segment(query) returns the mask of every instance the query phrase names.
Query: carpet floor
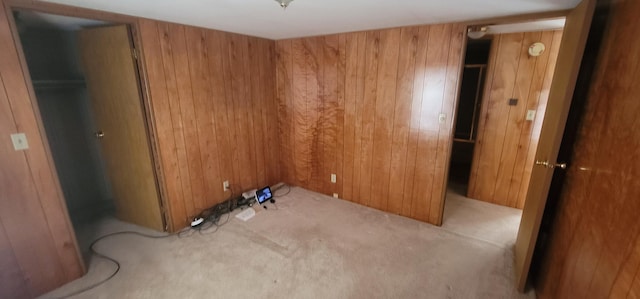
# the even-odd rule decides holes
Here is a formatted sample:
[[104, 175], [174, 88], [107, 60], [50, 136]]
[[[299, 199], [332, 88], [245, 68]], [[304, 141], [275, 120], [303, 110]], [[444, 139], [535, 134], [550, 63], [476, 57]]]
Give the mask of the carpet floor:
[[[494, 230], [505, 231], [503, 221], [483, 222], [484, 227], [465, 228], [464, 221], [475, 208], [469, 212], [461, 200], [447, 200], [444, 224], [442, 228], [294, 187], [288, 195], [279, 198], [276, 206], [270, 204], [268, 210], [260, 210], [250, 221], [244, 222], [231, 216], [224, 226], [183, 237], [173, 236], [161, 239], [150, 239], [132, 235], [114, 235], [96, 244], [95, 249], [117, 260], [122, 265], [119, 273], [107, 282], [72, 298], [536, 298], [533, 293], [519, 294], [514, 286], [512, 243], [515, 236], [497, 237]], [[93, 256], [89, 261], [87, 275], [43, 296], [49, 298], [61, 297], [103, 279], [116, 269], [112, 262]], [[99, 236], [116, 231], [131, 230], [151, 234], [155, 232], [109, 218], [81, 228], [77, 233], [81, 248], [88, 248], [88, 243]]]

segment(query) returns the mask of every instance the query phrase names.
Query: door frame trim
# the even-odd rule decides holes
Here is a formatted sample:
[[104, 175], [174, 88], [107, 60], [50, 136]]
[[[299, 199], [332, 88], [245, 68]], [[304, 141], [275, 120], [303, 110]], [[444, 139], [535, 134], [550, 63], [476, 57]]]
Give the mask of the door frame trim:
[[[493, 18], [464, 22], [463, 24], [467, 25], [467, 29], [473, 26], [480, 26], [489, 24], [493, 25], [502, 24], [507, 24], [537, 20], [551, 19], [555, 18], [566, 17], [576, 8], [572, 9], [548, 12], [536, 13], [521, 15]], [[452, 127], [449, 145], [449, 150], [446, 159], [447, 162], [446, 167], [444, 185], [442, 199], [441, 222], [444, 221], [444, 209], [447, 193], [448, 179], [450, 168], [450, 164], [453, 148], [453, 142], [455, 131], [455, 127]], [[519, 292], [524, 292], [527, 279], [526, 277], [524, 283], [522, 279], [518, 280], [517, 274], [514, 278], [514, 283]], [[457, 118], [457, 109], [459, 102], [459, 98], [457, 98], [454, 106], [454, 110], [456, 112], [452, 118], [454, 126]], [[467, 39], [465, 35], [463, 58], [466, 54], [467, 46]], [[535, 212], [540, 219], [544, 211], [540, 210]], [[516, 259], [514, 254], [514, 275], [516, 272]], [[462, 72], [460, 72], [459, 82], [461, 86], [462, 76]], [[555, 73], [552, 83], [552, 85], [555, 80]], [[571, 89], [571, 94], [573, 94], [573, 89]], [[485, 105], [484, 100], [481, 105]], [[525, 201], [525, 206], [523, 209], [527, 208]], [[583, 0], [587, 2], [592, 0]], [[458, 97], [460, 92], [458, 89]], [[570, 104], [571, 98], [568, 100]], [[519, 230], [522, 229], [520, 225]], [[562, 42], [560, 46], [562, 48]], [[580, 56], [581, 61], [582, 56]]]
[[[45, 131], [31, 78], [13, 14], [14, 9], [27, 10], [72, 17], [92, 19], [127, 25], [132, 42], [132, 46], [136, 51], [137, 56], [135, 60], [138, 74], [139, 90], [141, 96], [145, 127], [149, 148], [151, 154], [155, 181], [159, 199], [160, 211], [164, 231], [174, 231], [169, 218], [166, 190], [159, 151], [155, 122], [152, 116], [152, 105], [146, 69], [144, 63], [144, 55], [140, 49], [142, 49], [142, 41], [138, 24], [139, 17], [128, 16], [120, 14], [53, 3], [30, 0], [0, 0], [3, 1], [13, 38], [14, 46], [16, 47], [30, 99], [31, 104], [35, 112], [39, 130], [43, 132], [41, 136], [47, 158], [51, 169], [56, 169], [52, 156], [50, 146]], [[64, 208], [66, 215], [66, 219], [69, 230], [74, 232], [73, 236], [76, 249], [84, 272], [86, 274], [86, 268], [70, 218], [68, 210], [57, 172], [53, 171], [53, 176], [58, 194], [62, 199], [60, 203]]]

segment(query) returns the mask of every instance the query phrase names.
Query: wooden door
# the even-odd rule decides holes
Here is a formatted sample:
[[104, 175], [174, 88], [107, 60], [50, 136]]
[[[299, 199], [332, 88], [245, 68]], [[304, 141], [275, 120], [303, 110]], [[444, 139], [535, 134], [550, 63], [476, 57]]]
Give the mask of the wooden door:
[[[548, 161], [555, 164], [558, 153], [581, 61], [595, 7], [595, 0], [583, 0], [577, 7], [568, 14], [553, 81], [550, 90], [549, 98], [535, 156], [536, 161]], [[552, 168], [539, 165], [533, 168], [520, 226], [515, 246], [515, 264], [517, 288], [521, 291], [525, 289], [532, 257], [536, 242], [553, 172]]]
[[163, 230], [163, 224], [158, 193], [148, 137], [146, 130], [137, 70], [134, 59], [129, 32], [126, 25], [95, 28], [81, 30], [78, 35], [78, 43], [84, 72], [91, 101], [92, 109], [97, 129], [103, 136], [99, 137], [107, 171], [107, 176], [110, 180], [116, 208], [116, 216], [122, 220], [158, 230]]

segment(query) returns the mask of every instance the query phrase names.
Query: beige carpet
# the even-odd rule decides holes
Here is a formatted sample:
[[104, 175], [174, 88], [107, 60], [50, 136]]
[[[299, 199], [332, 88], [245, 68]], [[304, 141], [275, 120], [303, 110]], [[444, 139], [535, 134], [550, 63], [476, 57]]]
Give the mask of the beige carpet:
[[[389, 214], [298, 188], [292, 188], [290, 194], [278, 199], [277, 211], [273, 205], [247, 222], [233, 218], [216, 232], [208, 235], [195, 234], [185, 238], [147, 239], [134, 236], [115, 236], [98, 243], [96, 249], [120, 261], [122, 268], [116, 276], [105, 284], [72, 298], [534, 298], [533, 294], [519, 295], [513, 287], [512, 250], [481, 239], [398, 216]], [[114, 267], [110, 262], [92, 257], [88, 275], [46, 295], [42, 298], [62, 296], [108, 275]], [[79, 232], [80, 238], [91, 238], [111, 232], [123, 230], [147, 231], [115, 220], [106, 219]], [[456, 214], [449, 211], [449, 223]]]
[[481, 201], [470, 199], [465, 196], [464, 188], [460, 186], [452, 186], [447, 193], [442, 228], [461, 235], [482, 240], [506, 248], [511, 248], [515, 243], [520, 222], [522, 215], [522, 210], [493, 204]]

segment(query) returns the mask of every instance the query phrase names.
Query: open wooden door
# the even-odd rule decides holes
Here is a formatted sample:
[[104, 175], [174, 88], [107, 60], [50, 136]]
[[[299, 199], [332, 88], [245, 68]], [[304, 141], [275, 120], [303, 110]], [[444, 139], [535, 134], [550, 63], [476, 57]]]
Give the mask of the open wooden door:
[[535, 157], [538, 165], [534, 166], [532, 172], [519, 230], [515, 247], [515, 266], [518, 291], [524, 291], [527, 281], [532, 257], [538, 235], [540, 224], [544, 210], [554, 169], [562, 138], [570, 105], [574, 90], [596, 2], [595, 0], [583, 0], [577, 7], [568, 14], [559, 53], [548, 102]]
[[160, 231], [164, 230], [159, 197], [145, 122], [139, 85], [137, 68], [135, 64], [129, 31], [126, 25], [104, 27], [81, 30], [78, 35], [78, 43], [84, 72], [91, 102], [94, 119], [97, 127], [96, 138], [100, 139], [102, 153], [112, 188], [116, 209], [116, 215], [119, 219]]

